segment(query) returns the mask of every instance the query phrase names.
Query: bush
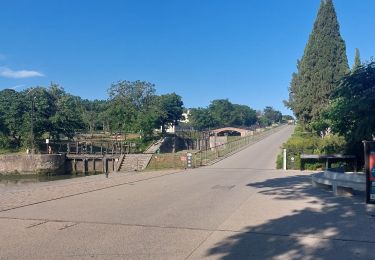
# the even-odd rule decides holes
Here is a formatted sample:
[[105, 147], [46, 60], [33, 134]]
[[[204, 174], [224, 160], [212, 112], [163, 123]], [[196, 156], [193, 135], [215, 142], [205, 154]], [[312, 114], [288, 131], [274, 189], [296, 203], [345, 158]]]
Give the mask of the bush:
[[323, 138], [321, 138], [318, 144], [317, 151], [315, 151], [319, 154], [332, 154], [343, 153], [345, 150], [346, 143], [344, 137], [336, 135], [332, 134], [328, 135]]
[[0, 134], [0, 148], [5, 149], [9, 149], [11, 145], [11, 141], [10, 140], [6, 135]]
[[283, 165], [283, 156], [282, 154], [278, 154], [277, 156], [276, 167], [278, 169], [282, 169]]
[[[344, 152], [346, 143], [343, 137], [337, 135], [329, 134], [323, 137], [318, 136], [314, 133], [304, 131], [301, 126], [297, 126], [292, 136], [282, 147], [283, 149], [287, 149], [287, 169], [301, 169], [301, 163], [300, 154], [335, 154]], [[312, 170], [316, 170], [323, 167], [322, 163], [317, 162], [311, 163], [306, 162], [305, 165], [305, 169]], [[281, 169], [283, 165], [283, 155], [284, 154], [280, 153], [277, 158], [276, 165], [277, 169]], [[295, 159], [292, 162], [292, 156]]]

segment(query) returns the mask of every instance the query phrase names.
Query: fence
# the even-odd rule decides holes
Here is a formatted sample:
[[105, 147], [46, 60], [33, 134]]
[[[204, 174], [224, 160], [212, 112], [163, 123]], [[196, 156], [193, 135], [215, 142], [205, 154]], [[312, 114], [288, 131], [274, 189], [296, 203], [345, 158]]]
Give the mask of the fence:
[[210, 149], [203, 150], [196, 153], [194, 155], [193, 161], [194, 167], [205, 166], [210, 165], [215, 162], [221, 158], [224, 158], [235, 152], [242, 150], [248, 146], [257, 142], [274, 133], [278, 131], [282, 126], [266, 129], [262, 132], [255, 132], [254, 135], [246, 136], [236, 140], [214, 147]]
[[65, 142], [61, 141], [59, 142], [54, 142], [50, 143], [54, 153], [80, 154], [110, 154], [115, 155], [113, 154], [135, 153], [138, 147], [135, 143], [129, 143], [122, 141], [89, 141]]
[[[257, 132], [250, 136], [243, 137], [239, 139], [211, 148], [205, 149], [200, 151], [192, 152], [193, 159], [192, 160], [192, 167], [197, 167], [210, 165], [218, 160], [247, 147], [248, 146], [255, 143], [276, 132], [283, 126], [281, 126], [274, 128], [266, 129], [262, 132]], [[168, 169], [182, 169], [187, 168], [187, 153], [170, 153], [166, 154], [155, 154], [152, 158], [147, 168], [147, 169], [151, 170]]]

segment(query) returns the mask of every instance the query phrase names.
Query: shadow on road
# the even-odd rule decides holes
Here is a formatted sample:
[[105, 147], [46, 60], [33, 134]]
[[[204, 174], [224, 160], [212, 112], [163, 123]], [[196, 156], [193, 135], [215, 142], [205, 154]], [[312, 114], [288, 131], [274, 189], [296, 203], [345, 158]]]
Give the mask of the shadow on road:
[[247, 227], [244, 231], [228, 237], [217, 244], [207, 252], [207, 256], [215, 256], [224, 259], [250, 259], [259, 258], [263, 259], [270, 258], [293, 259], [309, 258], [318, 259], [322, 258], [339, 259], [372, 259], [375, 254], [375, 219], [371, 215], [370, 208], [365, 205], [363, 196], [345, 197], [334, 197], [331, 192], [312, 187], [309, 176], [293, 176], [291, 177], [278, 178], [261, 182], [248, 184], [247, 186], [259, 189], [259, 193], [277, 200], [290, 201], [303, 200], [306, 205], [300, 210], [296, 210], [292, 213], [269, 221], [259, 226]]

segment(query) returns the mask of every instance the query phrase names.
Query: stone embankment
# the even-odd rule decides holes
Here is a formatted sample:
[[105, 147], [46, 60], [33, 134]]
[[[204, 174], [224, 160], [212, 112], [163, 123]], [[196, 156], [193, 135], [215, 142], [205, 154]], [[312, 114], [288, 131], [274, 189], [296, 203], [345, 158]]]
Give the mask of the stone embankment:
[[66, 159], [65, 155], [61, 154], [55, 154], [51, 155], [43, 154], [17, 154], [13, 155], [4, 155], [0, 156], [0, 174], [8, 175], [11, 174], [25, 174], [48, 173], [48, 172], [63, 173], [65, 170], [65, 163]]

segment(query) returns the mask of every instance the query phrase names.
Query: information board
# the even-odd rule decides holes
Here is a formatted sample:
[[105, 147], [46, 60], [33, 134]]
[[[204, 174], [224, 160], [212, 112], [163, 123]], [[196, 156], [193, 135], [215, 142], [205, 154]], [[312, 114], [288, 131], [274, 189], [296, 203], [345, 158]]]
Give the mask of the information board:
[[364, 152], [365, 160], [366, 182], [366, 203], [373, 204], [375, 204], [375, 142], [373, 141], [364, 141]]

